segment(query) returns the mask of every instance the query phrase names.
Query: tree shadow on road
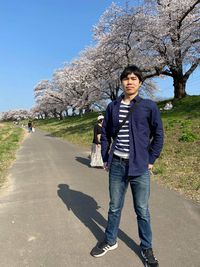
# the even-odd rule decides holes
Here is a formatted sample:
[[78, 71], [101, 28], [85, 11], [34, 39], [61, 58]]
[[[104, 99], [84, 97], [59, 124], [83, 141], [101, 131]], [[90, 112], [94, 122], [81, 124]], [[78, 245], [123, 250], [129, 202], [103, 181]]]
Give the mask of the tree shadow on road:
[[[102, 241], [104, 238], [104, 232], [98, 225], [102, 226], [105, 230], [107, 222], [98, 210], [100, 207], [93, 197], [90, 196], [79, 191], [74, 190], [69, 188], [69, 185], [65, 184], [59, 184], [57, 194], [65, 204], [68, 210], [73, 212], [77, 217], [92, 233], [98, 241]], [[142, 261], [140, 253], [140, 247], [125, 233], [119, 229], [118, 238], [122, 240], [129, 248], [135, 252]]]

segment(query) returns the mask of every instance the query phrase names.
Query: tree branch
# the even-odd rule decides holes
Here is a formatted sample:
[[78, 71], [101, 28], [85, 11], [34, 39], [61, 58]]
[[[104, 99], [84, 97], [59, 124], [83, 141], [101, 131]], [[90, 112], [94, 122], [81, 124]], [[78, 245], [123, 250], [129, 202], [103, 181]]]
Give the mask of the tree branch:
[[197, 68], [200, 63], [200, 58], [196, 61], [198, 62], [196, 62], [192, 65], [191, 66], [189, 70], [185, 73], [183, 77], [184, 77], [184, 81], [188, 81], [187, 80], [193, 71]]
[[180, 29], [183, 21], [187, 16], [196, 6], [197, 5], [200, 3], [200, 0], [198, 0], [185, 12], [180, 20], [178, 26], [179, 24], [179, 27]]

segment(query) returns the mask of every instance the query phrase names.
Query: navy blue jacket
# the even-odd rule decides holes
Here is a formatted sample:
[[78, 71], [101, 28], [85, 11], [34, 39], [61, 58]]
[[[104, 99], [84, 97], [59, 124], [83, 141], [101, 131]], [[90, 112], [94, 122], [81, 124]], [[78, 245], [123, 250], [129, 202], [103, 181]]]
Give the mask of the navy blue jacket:
[[[129, 118], [130, 151], [129, 160], [129, 168], [128, 175], [133, 176], [142, 175], [148, 168], [148, 164], [153, 164], [159, 156], [163, 146], [163, 128], [159, 110], [156, 104], [152, 100], [146, 99], [142, 99], [137, 95], [131, 102], [131, 106], [135, 104], [136, 100], [141, 100]], [[108, 167], [110, 167], [116, 142], [116, 140], [113, 141], [114, 136], [119, 124], [119, 109], [120, 105], [123, 95], [116, 100], [112, 102], [108, 105], [102, 127], [101, 142], [101, 147], [102, 157], [104, 162], [108, 162]]]

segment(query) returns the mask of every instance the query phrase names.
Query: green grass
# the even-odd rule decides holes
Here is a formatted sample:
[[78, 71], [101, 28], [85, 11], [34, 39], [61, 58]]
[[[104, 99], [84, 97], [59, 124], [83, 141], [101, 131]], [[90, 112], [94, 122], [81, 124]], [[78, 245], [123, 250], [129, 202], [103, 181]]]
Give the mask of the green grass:
[[20, 142], [23, 136], [23, 129], [19, 128], [16, 127], [11, 124], [6, 123], [0, 126], [0, 186], [2, 186], [2, 185], [5, 180], [6, 174], [8, 169], [15, 157], [16, 150], [18, 149]]
[[[186, 98], [173, 102], [174, 108], [169, 111], [161, 111], [165, 133], [165, 141], [163, 150], [160, 157], [156, 162], [154, 172], [155, 173], [154, 178], [160, 182], [184, 194], [197, 201], [200, 201], [200, 163], [199, 165], [200, 157], [200, 96], [187, 96]], [[165, 105], [166, 101], [158, 103], [159, 107], [163, 107]]]
[[[174, 108], [169, 111], [161, 111], [165, 133], [165, 141], [163, 150], [160, 157], [155, 163], [153, 179], [167, 186], [176, 190], [197, 201], [200, 201], [200, 119], [200, 96], [187, 96], [186, 98], [173, 102]], [[44, 130], [51, 132], [52, 136], [61, 137], [71, 142], [76, 143], [89, 148], [92, 141], [93, 129], [98, 113], [92, 113], [86, 114], [83, 116], [70, 117], [61, 121], [53, 119], [49, 120], [41, 120], [36, 123], [36, 127], [39, 127]], [[157, 104], [160, 108], [164, 106], [167, 101], [164, 101]]]
[[93, 127], [96, 121], [96, 119], [98, 115], [98, 113], [93, 112], [83, 116], [79, 116], [69, 117], [63, 120], [58, 120], [52, 119], [35, 121], [34, 124], [38, 127], [46, 131], [50, 132], [52, 136], [59, 137], [61, 137], [73, 143], [79, 144], [83, 146], [87, 147], [91, 145], [91, 141], [93, 137]]

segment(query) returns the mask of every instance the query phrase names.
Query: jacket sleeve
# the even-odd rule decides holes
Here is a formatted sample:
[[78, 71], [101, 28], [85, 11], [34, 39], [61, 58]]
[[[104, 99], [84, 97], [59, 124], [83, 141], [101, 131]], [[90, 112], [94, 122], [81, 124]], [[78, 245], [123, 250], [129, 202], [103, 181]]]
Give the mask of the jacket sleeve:
[[111, 118], [112, 114], [111, 113], [111, 109], [110, 105], [108, 105], [103, 122], [101, 133], [101, 151], [103, 162], [108, 162], [109, 152], [110, 147], [111, 143]]
[[154, 104], [152, 108], [150, 125], [151, 135], [151, 139], [149, 151], [149, 164], [154, 164], [155, 161], [159, 156], [161, 152], [163, 145], [164, 137], [163, 126], [161, 118], [160, 113], [156, 104], [154, 103], [152, 104]]

